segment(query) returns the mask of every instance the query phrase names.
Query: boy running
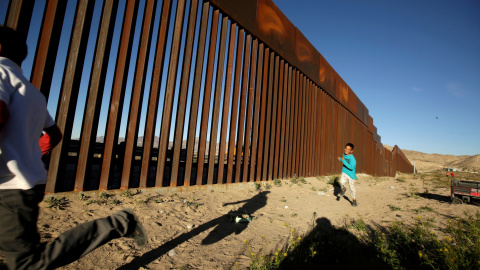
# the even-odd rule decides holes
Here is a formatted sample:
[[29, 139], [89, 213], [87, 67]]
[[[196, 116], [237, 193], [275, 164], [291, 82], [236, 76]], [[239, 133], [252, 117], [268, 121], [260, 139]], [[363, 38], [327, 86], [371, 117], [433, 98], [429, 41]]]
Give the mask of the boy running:
[[337, 159], [343, 163], [343, 167], [341, 173], [340, 179], [339, 181], [341, 186], [342, 192], [341, 190], [340, 196], [345, 196], [346, 186], [347, 179], [350, 187], [350, 191], [353, 201], [352, 206], [356, 207], [357, 205], [356, 197], [355, 182], [357, 178], [355, 170], [356, 170], [356, 160], [353, 154], [354, 145], [351, 143], [347, 143], [345, 147], [345, 151], [344, 152], [343, 157], [339, 157]]

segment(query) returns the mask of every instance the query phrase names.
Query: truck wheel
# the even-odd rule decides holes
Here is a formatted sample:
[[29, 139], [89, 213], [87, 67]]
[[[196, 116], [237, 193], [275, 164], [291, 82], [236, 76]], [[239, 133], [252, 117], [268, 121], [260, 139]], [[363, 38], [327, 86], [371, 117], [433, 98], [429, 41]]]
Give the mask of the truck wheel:
[[461, 204], [464, 202], [459, 198], [453, 198], [452, 203], [453, 204]]

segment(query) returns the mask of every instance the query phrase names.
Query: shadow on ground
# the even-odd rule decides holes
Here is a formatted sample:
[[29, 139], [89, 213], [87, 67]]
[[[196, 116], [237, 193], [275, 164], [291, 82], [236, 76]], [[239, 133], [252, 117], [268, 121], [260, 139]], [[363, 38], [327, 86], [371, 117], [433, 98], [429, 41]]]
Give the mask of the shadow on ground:
[[[117, 269], [138, 269], [151, 263], [179, 245], [207, 230], [214, 228], [201, 242], [202, 245], [207, 245], [215, 243], [234, 233], [238, 234], [245, 230], [248, 224], [242, 223], [234, 223], [230, 222], [230, 214], [226, 212], [226, 214], [205, 223], [167, 242], [162, 245], [147, 252], [141, 256], [135, 259], [131, 262]], [[267, 195], [270, 191], [264, 191], [247, 200], [228, 203], [224, 205], [228, 205], [246, 203], [235, 212], [247, 213], [251, 215], [257, 211], [267, 205]]]
[[285, 258], [280, 265], [279, 269], [373, 269], [389, 269], [388, 265], [384, 264], [376, 255], [376, 252], [370, 247], [363, 243], [354, 235], [347, 230], [342, 228], [334, 228], [331, 223], [327, 218], [320, 218], [316, 220], [316, 225], [310, 233], [304, 237], [300, 245]]

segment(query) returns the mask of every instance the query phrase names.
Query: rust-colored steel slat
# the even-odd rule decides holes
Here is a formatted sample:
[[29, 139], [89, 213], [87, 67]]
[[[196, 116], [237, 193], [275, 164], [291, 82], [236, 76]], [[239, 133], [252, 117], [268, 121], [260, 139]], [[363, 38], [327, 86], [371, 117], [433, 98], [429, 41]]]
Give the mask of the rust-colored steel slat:
[[297, 168], [298, 164], [297, 151], [298, 153], [297, 144], [298, 130], [299, 105], [300, 83], [299, 71], [295, 69], [294, 75], [295, 79], [294, 80], [294, 85], [292, 102], [294, 102], [294, 113], [292, 113], [293, 118], [292, 119], [293, 140], [291, 142], [293, 151], [292, 152], [291, 161], [292, 159], [291, 173], [291, 177], [297, 177]]
[[[106, 190], [108, 187], [108, 182], [114, 166], [112, 166], [112, 159], [115, 157], [114, 148], [117, 144], [123, 105], [124, 95], [127, 78], [126, 74], [128, 69], [133, 40], [133, 31], [134, 31], [138, 8], [138, 1], [133, 0], [129, 0], [126, 5], [119, 48], [117, 58], [114, 78], [108, 113], [108, 117], [105, 135], [105, 145], [100, 178], [100, 183], [99, 190]], [[121, 156], [119, 153], [119, 160]]]
[[90, 178], [88, 172], [91, 168], [91, 163], [93, 156], [93, 150], [96, 139], [104, 86], [113, 34], [118, 2], [113, 0], [105, 0], [103, 7], [103, 12], [100, 25], [94, 57], [93, 68], [90, 77], [90, 82], [88, 90], [88, 97], [85, 107], [80, 144], [80, 149], [78, 155], [78, 162], [75, 181], [74, 191], [83, 191], [85, 187], [85, 178]]
[[284, 94], [285, 100], [285, 104], [286, 108], [284, 109], [285, 127], [284, 135], [285, 139], [283, 143], [285, 144], [284, 149], [283, 164], [284, 165], [280, 166], [283, 170], [281, 178], [289, 178], [288, 169], [290, 162], [289, 156], [291, 151], [290, 146], [291, 131], [290, 128], [291, 111], [291, 107], [292, 101], [291, 103], [292, 77], [292, 66], [285, 63], [286, 68], [285, 73], [285, 78], [286, 82], [284, 85], [286, 94]]
[[268, 76], [269, 64], [268, 66], [270, 55], [270, 50], [266, 46], [265, 51], [263, 67], [262, 86], [262, 94], [260, 110], [260, 119], [258, 141], [258, 152], [256, 168], [256, 172], [255, 181], [261, 181], [262, 177], [263, 159], [264, 152], [263, 148], [264, 146], [265, 118], [266, 114], [265, 112], [267, 97], [267, 90]]
[[[335, 143], [335, 158], [341, 156], [343, 152], [343, 146], [342, 148], [343, 142], [343, 136], [344, 132], [342, 132], [342, 125], [344, 121], [342, 121], [342, 109], [341, 104], [336, 101], [335, 102], [335, 110], [336, 122], [335, 126], [336, 130], [335, 137], [336, 138]], [[336, 166], [335, 168], [335, 172], [340, 171], [342, 167], [342, 163], [338, 162], [335, 162]]]
[[262, 90], [261, 86], [262, 80], [263, 62], [264, 44], [260, 42], [258, 53], [257, 68], [255, 90], [255, 105], [253, 117], [253, 124], [252, 141], [251, 162], [250, 160], [251, 165], [250, 170], [250, 181], [256, 181], [255, 175], [256, 169], [258, 165], [257, 154], [257, 147], [258, 140], [259, 120], [260, 116], [259, 115], [261, 100], [261, 94]]
[[[149, 171], [152, 163], [152, 152], [157, 115], [161, 82], [163, 70], [163, 66], [167, 41], [167, 33], [169, 26], [169, 20], [171, 9], [171, 0], [163, 1], [163, 4], [161, 14], [155, 53], [152, 79], [149, 96], [144, 135], [142, 163], [140, 171], [140, 176], [139, 187], [143, 188], [147, 187], [147, 180], [149, 175]], [[196, 11], [198, 0], [192, 0], [191, 4], [192, 8], [195, 12], [190, 14], [190, 21], [188, 31], [186, 48], [192, 48], [192, 41], [191, 41], [194, 30], [194, 23], [191, 23], [192, 18], [196, 18]], [[191, 54], [190, 50], [185, 49], [185, 56], [184, 65], [191, 66], [187, 63], [191, 58]], [[193, 26], [193, 30], [189, 28]], [[186, 86], [181, 85], [181, 88]], [[191, 71], [189, 68], [187, 72]], [[157, 184], [155, 180], [155, 185]]]
[[326, 143], [326, 139], [327, 127], [326, 123], [327, 121], [326, 117], [327, 111], [327, 97], [326, 93], [322, 90], [320, 91], [321, 107], [321, 124], [320, 145], [320, 174], [323, 175], [327, 175], [326, 158], [327, 153], [326, 148], [327, 144]]
[[290, 66], [288, 70], [289, 83], [288, 84], [288, 103], [287, 105], [289, 109], [287, 109], [287, 139], [286, 143], [288, 146], [288, 155], [286, 154], [285, 156], [287, 171], [285, 178], [289, 178], [292, 177], [293, 150], [293, 137], [294, 131], [293, 127], [295, 111], [295, 95], [296, 91], [295, 84], [295, 73], [296, 75], [295, 68]]
[[192, 95], [191, 104], [187, 142], [187, 152], [185, 174], [184, 183], [194, 181], [191, 177], [191, 173], [193, 164], [193, 156], [194, 152], [197, 120], [200, 91], [202, 80], [202, 74], [204, 58], [206, 40], [207, 28], [209, 12], [209, 2], [203, 2], [202, 13], [200, 28], [199, 37], [197, 48], [197, 53], [194, 76], [193, 91]]
[[313, 155], [312, 157], [314, 147], [313, 136], [314, 121], [313, 110], [313, 105], [312, 103], [314, 99], [313, 83], [310, 80], [309, 85], [309, 89], [307, 101], [309, 103], [308, 106], [309, 117], [308, 120], [309, 123], [308, 128], [308, 144], [306, 145], [307, 155], [307, 176], [312, 176], [312, 170], [311, 172], [312, 167]]
[[251, 35], [247, 33], [246, 41], [244, 46], [244, 50], [242, 78], [242, 85], [240, 99], [240, 107], [239, 112], [238, 123], [237, 142], [235, 164], [235, 182], [241, 182], [241, 172], [242, 158], [244, 163], [246, 157], [248, 162], [248, 157], [244, 156], [243, 145], [243, 140], [245, 125], [245, 119], [246, 101], [248, 86], [248, 77], [249, 63], [251, 51]]
[[296, 120], [297, 128], [297, 133], [296, 150], [296, 154], [295, 158], [296, 160], [295, 173], [295, 177], [297, 177], [301, 176], [301, 171], [302, 161], [301, 157], [303, 148], [301, 144], [302, 140], [303, 133], [302, 132], [302, 127], [303, 127], [302, 123], [304, 104], [304, 100], [303, 96], [304, 90], [304, 77], [302, 73], [300, 72], [298, 77], [299, 81], [298, 96], [298, 101], [297, 103], [298, 107]]
[[210, 37], [208, 57], [207, 64], [206, 76], [206, 80], [204, 88], [204, 96], [201, 119], [200, 128], [199, 148], [198, 152], [197, 165], [196, 185], [202, 185], [203, 177], [203, 173], [205, 157], [206, 147], [206, 142], [208, 123], [211, 95], [212, 89], [213, 75], [215, 60], [216, 45], [218, 28], [219, 16], [219, 9], [214, 9], [213, 14], [211, 27], [210, 32]]
[[314, 97], [313, 84], [310, 80], [309, 87], [308, 100], [307, 98], [309, 108], [308, 111], [309, 111], [309, 115], [308, 122], [309, 122], [308, 129], [309, 142], [306, 146], [307, 152], [307, 176], [312, 176], [312, 170], [311, 172], [312, 166], [313, 156], [312, 156], [314, 148], [313, 136], [314, 124], [313, 105]]
[[[228, 148], [227, 169], [227, 183], [232, 183], [233, 163], [235, 151], [238, 151], [238, 147], [235, 146], [235, 136], [237, 128], [237, 118], [239, 107], [240, 80], [241, 69], [243, 50], [244, 39], [245, 33], [244, 29], [240, 29], [238, 33], [237, 40], [236, 65], [235, 63], [235, 75], [233, 90], [232, 106], [231, 110], [230, 123], [229, 144]], [[239, 161], [236, 159], [235, 163]]]
[[329, 167], [328, 165], [330, 164], [329, 157], [330, 152], [329, 151], [330, 144], [329, 143], [330, 130], [329, 121], [329, 102], [330, 98], [326, 92], [322, 90], [322, 99], [323, 97], [322, 104], [322, 147], [323, 149], [322, 154], [323, 152], [322, 159], [322, 174], [326, 174], [330, 173]]
[[282, 90], [282, 99], [281, 115], [280, 113], [282, 119], [281, 122], [281, 131], [280, 148], [279, 167], [278, 171], [278, 175], [275, 176], [275, 178], [280, 178], [281, 180], [284, 176], [284, 163], [285, 145], [286, 129], [287, 131], [286, 124], [286, 119], [287, 104], [286, 106], [288, 91], [287, 93], [288, 73], [288, 63], [284, 62], [283, 67], [283, 82], [281, 90]]
[[332, 97], [329, 97], [328, 102], [329, 107], [327, 111], [327, 112], [331, 112], [327, 114], [328, 120], [327, 126], [329, 131], [327, 145], [328, 143], [328, 156], [327, 163], [329, 166], [328, 173], [334, 173], [335, 171], [335, 162], [331, 161], [336, 157], [334, 152], [335, 150], [334, 145], [335, 147], [334, 134], [335, 128], [334, 124], [335, 124], [334, 118], [335, 114], [334, 107], [334, 101]]
[[[184, 20], [186, 0], [179, 0], [177, 4], [176, 16], [174, 24], [173, 35], [171, 47], [170, 58], [165, 91], [164, 102], [159, 143], [159, 153], [157, 161], [156, 180], [156, 186], [164, 186], [164, 180], [166, 161], [166, 154], [168, 146], [168, 142], [170, 133], [170, 123], [172, 116], [173, 99], [175, 94], [176, 82], [181, 44], [180, 45]], [[170, 186], [175, 187], [177, 186], [177, 177], [171, 177], [170, 181]], [[150, 161], [151, 157], [149, 156], [147, 160], [143, 160], [143, 163]], [[174, 174], [172, 169], [171, 176]], [[173, 143], [182, 143], [176, 141]]]
[[275, 151], [275, 143], [277, 139], [276, 136], [277, 115], [278, 93], [279, 71], [280, 68], [279, 63], [279, 58], [278, 54], [275, 58], [275, 67], [273, 83], [273, 94], [272, 105], [271, 114], [272, 112], [271, 121], [271, 135], [269, 136], [270, 140], [270, 147], [268, 169], [267, 180], [271, 180], [272, 178], [274, 163], [275, 155], [274, 157]]
[[309, 107], [308, 99], [309, 87], [309, 80], [305, 75], [304, 80], [304, 84], [303, 103], [302, 107], [303, 112], [302, 123], [302, 131], [303, 133], [301, 139], [302, 139], [301, 144], [302, 149], [301, 156], [301, 160], [302, 164], [301, 169], [301, 176], [306, 176], [307, 164], [308, 152], [306, 146], [309, 140], [308, 131], [308, 125], [309, 113], [308, 115]]
[[27, 37], [30, 24], [35, 2], [30, 0], [13, 0], [9, 3], [5, 26], [15, 29], [26, 39]]
[[228, 51], [227, 66], [225, 87], [224, 94], [224, 101], [222, 117], [220, 139], [218, 164], [218, 176], [217, 183], [221, 185], [224, 181], [225, 155], [226, 147], [226, 142], [228, 122], [229, 115], [231, 90], [233, 70], [233, 64], [235, 49], [235, 38], [237, 31], [237, 24], [232, 22], [230, 28], [229, 47]]
[[268, 79], [268, 86], [266, 114], [265, 133], [264, 147], [263, 156], [264, 154], [262, 173], [262, 180], [267, 180], [268, 175], [268, 162], [271, 156], [269, 156], [270, 140], [272, 140], [270, 133], [271, 129], [272, 108], [273, 94], [273, 74], [275, 69], [274, 64], [275, 58], [274, 60], [275, 53], [272, 51], [270, 54], [269, 72]]
[[302, 120], [302, 128], [301, 145], [302, 149], [301, 156], [301, 173], [300, 175], [304, 176], [306, 175], [307, 153], [306, 145], [308, 142], [308, 117], [309, 119], [308, 110], [308, 98], [309, 86], [309, 82], [308, 78], [307, 78], [304, 73], [303, 99], [302, 112], [303, 113]]
[[121, 182], [121, 189], [126, 189], [130, 188], [131, 173], [133, 162], [135, 158], [134, 154], [134, 150], [137, 146], [137, 140], [139, 125], [139, 121], [142, 104], [141, 99], [142, 99], [147, 69], [146, 69], [148, 61], [153, 27], [153, 13], [156, 9], [156, 1], [152, 0], [147, 0], [146, 2], [139, 47], [136, 66], [131, 99], [129, 109], [129, 114], [128, 118], [124, 161]]
[[67, 2], [65, 1], [51, 0], [53, 1], [48, 1], [45, 13], [43, 18], [42, 29], [41, 29], [39, 42], [37, 46], [36, 55], [34, 59], [32, 72], [30, 80], [44, 95], [48, 101], [54, 68], [52, 68], [55, 64], [60, 38]]
[[66, 68], [63, 78], [59, 102], [57, 109], [57, 117], [56, 122], [64, 137], [57, 147], [52, 150], [47, 182], [46, 187], [46, 193], [53, 193], [58, 190], [59, 185], [63, 176], [66, 164], [66, 159], [72, 131], [77, 100], [81, 78], [82, 70], [84, 62], [90, 27], [94, 6], [94, 1], [80, 0], [77, 5], [72, 35], [69, 47]]
[[282, 122], [283, 96], [283, 87], [284, 79], [283, 81], [284, 73], [284, 61], [285, 60], [281, 59], [279, 67], [278, 89], [277, 90], [278, 94], [278, 98], [273, 101], [276, 103], [276, 110], [274, 107], [274, 112], [277, 116], [275, 127], [276, 129], [275, 133], [276, 135], [274, 151], [273, 174], [273, 180], [278, 178], [279, 163], [280, 149], [281, 135]]
[[[255, 91], [255, 81], [256, 77], [255, 75], [257, 62], [262, 62], [257, 60], [258, 46], [258, 40], [254, 39], [253, 41], [251, 57], [250, 66], [249, 86], [248, 97], [247, 115], [246, 120], [245, 140], [243, 170], [243, 177], [242, 181], [247, 182], [250, 176], [249, 171], [249, 166], [253, 171], [252, 162], [251, 163], [252, 158], [250, 149], [251, 143], [252, 117], [253, 111], [253, 107]], [[250, 180], [253, 181], [252, 177]]]
[[320, 170], [320, 164], [321, 150], [320, 146], [321, 126], [321, 92], [318, 86], [315, 86], [315, 99], [314, 103], [315, 109], [314, 107], [315, 113], [315, 126], [316, 124], [314, 140], [315, 140], [315, 168], [314, 175], [317, 176], [321, 175]]
[[[217, 146], [218, 123], [219, 121], [220, 105], [222, 90], [223, 77], [224, 71], [225, 55], [227, 35], [228, 25], [228, 17], [224, 16], [222, 20], [222, 26], [221, 31], [220, 44], [218, 53], [217, 62], [216, 87], [214, 95], [214, 103], [212, 121], [211, 131], [210, 138], [209, 157], [207, 179], [207, 184], [213, 184], [214, 169]], [[218, 166], [223, 165], [218, 159]]]

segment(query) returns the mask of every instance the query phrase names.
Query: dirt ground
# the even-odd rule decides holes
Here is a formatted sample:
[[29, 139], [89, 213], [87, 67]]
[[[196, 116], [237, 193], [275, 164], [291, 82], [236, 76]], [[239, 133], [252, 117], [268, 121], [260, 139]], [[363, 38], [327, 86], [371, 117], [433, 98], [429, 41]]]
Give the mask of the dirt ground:
[[[376, 178], [361, 174], [356, 183], [358, 207], [351, 207], [349, 190], [344, 198], [337, 197], [339, 188], [327, 183], [334, 177], [307, 178], [305, 183], [294, 184], [286, 179], [280, 187], [272, 182], [257, 189], [253, 183], [239, 184], [228, 189], [216, 187], [212, 190], [191, 191], [171, 193], [156, 189], [131, 190], [131, 194], [125, 191], [109, 192], [107, 197], [98, 192], [85, 192], [83, 199], [79, 193], [59, 194], [55, 198], [65, 196], [68, 202], [64, 209], [48, 208], [47, 202], [42, 202], [38, 226], [43, 241], [50, 241], [66, 230], [84, 222], [109, 215], [126, 207], [134, 209], [148, 233], [149, 243], [144, 249], [137, 249], [131, 239], [124, 238], [113, 240], [77, 261], [60, 269], [245, 269], [250, 265], [250, 252], [261, 252], [266, 253], [277, 250], [285, 244], [293, 228], [300, 235], [309, 231], [317, 219], [327, 220], [333, 227], [340, 227], [348, 220], [361, 218], [368, 224], [387, 225], [394, 221], [413, 222], [420, 218], [430, 219], [439, 228], [445, 227], [449, 219], [464, 217], [465, 213], [476, 213], [479, 209], [478, 204], [450, 204], [450, 189], [446, 187], [425, 186], [422, 180], [406, 175]], [[230, 223], [231, 211], [247, 213], [253, 217], [252, 223]], [[3, 260], [0, 255], [0, 269], [5, 268]]]

